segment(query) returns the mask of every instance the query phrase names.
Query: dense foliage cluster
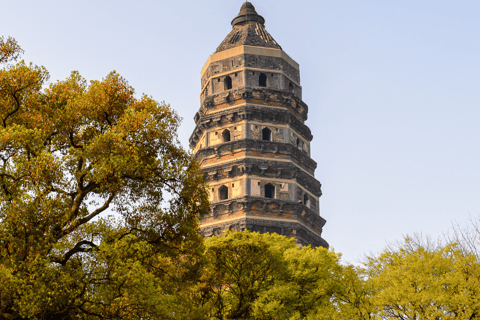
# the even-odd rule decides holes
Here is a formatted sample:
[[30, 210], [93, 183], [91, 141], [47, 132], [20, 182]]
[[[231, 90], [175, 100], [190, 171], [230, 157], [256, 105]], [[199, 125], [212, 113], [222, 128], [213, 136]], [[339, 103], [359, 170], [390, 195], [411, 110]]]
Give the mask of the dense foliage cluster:
[[205, 264], [200, 286], [197, 290], [197, 301], [201, 302], [203, 319], [388, 319], [480, 319], [480, 265], [476, 256], [467, 252], [457, 244], [451, 244], [431, 246], [409, 239], [394, 248], [387, 249], [378, 256], [368, 258], [363, 268], [340, 264], [338, 254], [323, 248], [296, 247], [293, 240], [277, 235], [227, 231], [223, 236], [206, 239]]
[[[163, 314], [173, 314], [172, 295], [197, 274], [203, 242], [198, 232], [198, 220], [208, 209], [208, 202], [202, 179], [192, 156], [179, 145], [176, 134], [180, 119], [170, 107], [145, 95], [136, 99], [133, 88], [114, 71], [101, 81], [87, 82], [75, 71], [68, 79], [47, 85], [49, 75], [45, 68], [14, 61], [22, 51], [13, 38], [0, 38], [0, 61], [5, 66], [0, 71], [0, 317], [7, 319], [37, 318], [41, 319], [96, 318], [112, 319], [131, 318], [162, 318]], [[109, 217], [107, 209], [116, 212], [115, 218]]]
[[125, 79], [113, 72], [101, 81], [86, 82], [76, 71], [64, 81], [48, 84], [49, 73], [42, 67], [16, 61], [23, 51], [12, 38], [0, 38], [0, 62], [5, 66], [0, 71], [0, 319], [362, 319], [480, 319], [480, 264], [477, 250], [480, 228], [440, 243], [423, 242], [418, 239], [410, 239], [375, 256], [368, 257], [362, 268], [340, 263], [340, 255], [323, 248], [297, 247], [294, 240], [278, 235], [227, 231], [221, 236], [202, 240], [198, 228], [198, 219], [209, 211], [206, 189], [193, 157], [179, 145], [176, 134], [180, 119], [169, 106], [144, 95], [137, 99]]

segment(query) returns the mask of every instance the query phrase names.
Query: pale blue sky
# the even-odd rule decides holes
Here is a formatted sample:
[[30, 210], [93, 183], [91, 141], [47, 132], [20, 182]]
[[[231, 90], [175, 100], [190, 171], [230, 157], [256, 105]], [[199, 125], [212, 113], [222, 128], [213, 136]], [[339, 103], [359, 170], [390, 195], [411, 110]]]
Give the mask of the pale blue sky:
[[[370, 251], [378, 251], [389, 241], [400, 239], [404, 233], [420, 232], [437, 236], [448, 230], [453, 221], [467, 224], [469, 217], [480, 215], [480, 1], [403, 0], [311, 1], [258, 0], [252, 2], [266, 21], [267, 30], [289, 55], [300, 64], [304, 100], [310, 108], [308, 124], [313, 132], [312, 157], [319, 165], [315, 176], [322, 182], [321, 214], [327, 221], [323, 236], [349, 262]], [[230, 22], [238, 12], [243, 1], [122, 1], [118, 0], [72, 1], [3, 1], [0, 7], [0, 35], [15, 37], [26, 51], [24, 59], [45, 66], [51, 73], [51, 81], [63, 79], [76, 69], [87, 79], [100, 79], [114, 69], [126, 78], [139, 94], [146, 93], [171, 104], [184, 119], [179, 135], [185, 146], [194, 127], [193, 116], [199, 107], [200, 73], [204, 63], [231, 29]]]

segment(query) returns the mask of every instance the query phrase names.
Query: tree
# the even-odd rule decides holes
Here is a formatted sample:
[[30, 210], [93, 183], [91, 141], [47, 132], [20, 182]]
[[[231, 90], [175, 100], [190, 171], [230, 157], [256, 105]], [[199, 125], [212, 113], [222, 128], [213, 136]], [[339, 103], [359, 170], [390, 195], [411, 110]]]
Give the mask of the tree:
[[468, 222], [464, 227], [458, 223], [453, 224], [451, 232], [444, 234], [445, 242], [450, 243], [454, 243], [458, 244], [458, 248], [465, 253], [469, 253], [474, 255], [479, 262], [480, 260], [480, 216], [475, 217], [470, 217]]
[[[139, 99], [126, 80], [113, 71], [101, 81], [87, 82], [75, 71], [65, 80], [47, 85], [49, 74], [45, 68], [22, 62], [12, 64], [23, 52], [13, 38], [0, 38], [0, 61], [4, 66], [0, 73], [0, 319], [157, 319], [177, 316], [178, 294], [197, 274], [201, 260], [202, 240], [198, 230], [198, 220], [209, 208], [205, 186], [192, 155], [181, 147], [175, 134], [181, 120], [169, 106], [143, 94]], [[108, 210], [116, 214], [107, 216]]]
[[355, 267], [351, 265], [345, 265], [343, 268], [341, 277], [339, 280], [340, 289], [334, 294], [333, 301], [339, 310], [332, 319], [351, 319], [364, 320], [381, 319], [378, 315], [379, 311], [379, 307], [375, 303], [375, 296], [377, 291], [370, 280], [367, 270], [359, 267]]
[[261, 234], [257, 232], [231, 232], [227, 230], [223, 236], [205, 239], [205, 269], [196, 291], [195, 301], [208, 319], [331, 319], [338, 311], [333, 302], [333, 297], [340, 289], [339, 282], [343, 270], [340, 264], [338, 255], [324, 248], [297, 247], [293, 240], [277, 234]]
[[478, 319], [480, 315], [480, 267], [474, 255], [465, 252], [455, 244], [439, 245], [441, 244], [432, 245], [432, 241], [423, 242], [418, 237], [414, 240], [406, 239], [405, 244], [400, 246], [395, 250], [391, 247], [377, 257], [370, 257], [368, 263], [369, 281], [375, 289], [375, 294], [370, 298], [377, 307], [379, 317], [389, 319]]

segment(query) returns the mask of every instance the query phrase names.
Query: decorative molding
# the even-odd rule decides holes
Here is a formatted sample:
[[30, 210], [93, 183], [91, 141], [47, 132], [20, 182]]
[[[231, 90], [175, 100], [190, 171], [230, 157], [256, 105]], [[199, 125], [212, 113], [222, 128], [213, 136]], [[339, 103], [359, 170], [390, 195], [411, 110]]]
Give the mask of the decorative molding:
[[322, 228], [326, 223], [325, 219], [311, 210], [302, 203], [258, 197], [240, 197], [221, 201], [211, 204], [211, 213], [204, 217], [204, 221], [212, 217], [214, 221], [202, 222], [208, 225], [213, 225], [221, 222], [234, 213], [241, 211], [248, 215], [256, 216], [257, 211], [263, 211], [268, 214], [268, 221], [287, 219], [295, 219], [304, 224], [316, 232], [321, 233]]
[[248, 105], [222, 111], [209, 115], [200, 116], [198, 112], [196, 116], [195, 115], [196, 127], [190, 138], [190, 145], [193, 149], [206, 129], [222, 126], [226, 124], [234, 124], [246, 120], [255, 121], [259, 121], [270, 124], [275, 124], [288, 125], [305, 139], [310, 142], [313, 138], [311, 131], [305, 124], [287, 110], [275, 109], [261, 106]]
[[267, 161], [258, 159], [247, 158], [239, 160], [201, 169], [204, 174], [204, 178], [207, 183], [216, 182], [226, 179], [231, 179], [248, 173], [249, 176], [276, 179], [293, 179], [300, 185], [319, 198], [322, 194], [321, 189], [321, 183], [313, 177], [293, 164], [286, 162]]
[[[302, 204], [287, 202], [279, 203], [268, 200], [250, 197], [245, 198], [225, 200], [220, 203], [212, 205], [212, 213], [203, 219], [213, 220], [200, 226], [203, 236], [208, 237], [214, 235], [220, 235], [227, 229], [238, 231], [246, 229], [253, 231], [267, 232], [272, 228], [282, 231], [280, 233], [289, 237], [294, 236], [299, 243], [306, 244], [312, 244], [312, 246], [319, 246], [328, 247], [328, 243], [321, 237], [322, 229], [326, 222], [326, 220], [315, 214]], [[263, 210], [265, 213], [260, 216], [255, 215], [255, 209]], [[269, 209], [272, 203], [277, 203], [277, 208], [281, 207], [281, 210], [275, 209]], [[244, 215], [235, 215], [239, 211], [243, 211]]]
[[308, 105], [304, 102], [293, 93], [288, 91], [275, 89], [266, 87], [241, 87], [212, 94], [207, 96], [203, 99], [201, 99], [201, 107], [200, 111], [207, 115], [206, 110], [211, 109], [219, 105], [231, 103], [240, 100], [247, 100], [247, 102], [253, 102], [250, 100], [263, 100], [266, 102], [275, 103], [280, 106], [289, 107], [305, 122], [308, 118]]
[[242, 151], [246, 152], [255, 151], [260, 152], [263, 156], [271, 152], [273, 156], [280, 155], [291, 156], [298, 165], [313, 174], [317, 166], [317, 163], [307, 155], [307, 154], [291, 144], [287, 143], [268, 141], [248, 139], [242, 139], [228, 142], [201, 149], [195, 154], [197, 161], [201, 162], [205, 159], [214, 156], [220, 157], [230, 155], [236, 151]]

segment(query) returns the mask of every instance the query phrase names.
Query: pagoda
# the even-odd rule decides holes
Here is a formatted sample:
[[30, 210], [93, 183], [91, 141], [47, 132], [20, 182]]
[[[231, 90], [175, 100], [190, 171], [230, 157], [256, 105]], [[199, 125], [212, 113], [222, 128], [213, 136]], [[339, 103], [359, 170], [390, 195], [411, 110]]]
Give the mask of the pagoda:
[[211, 207], [210, 214], [203, 217], [200, 225], [203, 236], [219, 235], [227, 229], [238, 231], [246, 229], [259, 232], [273, 232], [294, 238], [299, 246], [307, 245], [328, 247], [328, 243], [321, 237], [326, 220], [320, 216], [321, 185], [314, 175], [317, 164], [310, 156], [312, 136], [311, 131], [305, 123], [308, 113], [308, 107], [302, 100], [302, 89], [300, 82], [299, 64], [286, 54], [281, 47], [265, 29], [265, 21], [250, 2], [245, 2], [241, 7], [240, 12], [231, 22], [232, 30], [208, 59], [201, 72], [200, 108], [194, 118], [196, 126], [190, 138], [190, 143], [209, 187]]

